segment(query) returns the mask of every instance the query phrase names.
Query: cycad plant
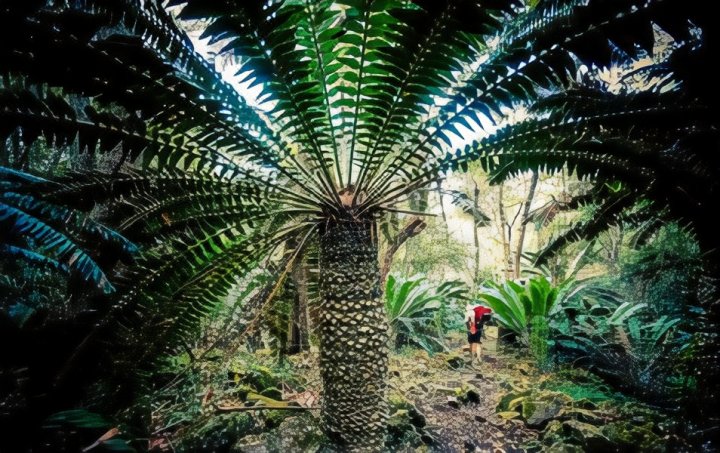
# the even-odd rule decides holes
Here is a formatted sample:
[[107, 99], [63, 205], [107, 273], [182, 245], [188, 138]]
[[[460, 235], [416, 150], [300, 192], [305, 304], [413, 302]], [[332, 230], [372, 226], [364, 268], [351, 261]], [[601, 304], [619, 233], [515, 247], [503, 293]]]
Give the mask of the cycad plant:
[[[664, 315], [658, 317], [651, 314], [646, 304], [625, 302], [615, 305], [608, 298], [599, 303], [585, 300], [580, 303], [591, 306], [557, 331], [557, 345], [563, 360], [593, 368], [597, 373], [634, 393], [651, 398], [657, 403], [666, 402], [675, 398], [690, 398], [691, 394], [679, 395], [678, 390], [693, 393], [687, 386], [695, 377], [687, 375], [684, 351], [690, 350], [695, 346], [691, 336], [683, 332], [682, 320]], [[684, 382], [686, 387], [681, 389], [671, 389], [672, 384]]]
[[501, 284], [492, 282], [488, 282], [481, 288], [479, 297], [492, 308], [495, 319], [504, 327], [518, 334], [525, 345], [530, 343], [531, 324], [538, 318], [545, 320], [558, 311], [565, 302], [575, 296], [584, 289], [585, 284], [577, 282], [574, 278], [568, 279], [554, 287], [544, 276], [532, 277], [525, 286], [519, 284], [512, 281], [507, 281]]
[[[698, 114], [675, 117], [668, 113], [680, 105], [703, 106], [697, 87], [709, 79], [707, 70], [677, 72], [692, 82], [689, 99], [674, 93], [670, 108], [660, 90], [642, 98], [584, 96], [576, 76], [580, 69], [609, 66], [616, 47], [632, 54], [653, 49], [653, 23], [684, 43], [702, 34], [708, 46], [715, 42], [711, 29], [700, 28], [713, 16], [702, 3], [671, 0], [336, 0], [169, 0], [68, 1], [4, 0], [0, 4], [0, 137], [12, 144], [2, 162], [22, 170], [32, 143], [41, 140], [60, 151], [76, 145], [81, 152], [109, 154], [113, 171], [72, 173], [51, 184], [29, 181], [25, 194], [86, 211], [101, 204], [109, 223], [142, 248], [135, 265], [116, 278], [117, 298], [99, 326], [110, 326], [122, 316], [124, 326], [150, 325], [152, 334], [143, 336], [142, 359], [176, 346], [246, 272], [283, 256], [278, 280], [282, 280], [308, 242], [319, 242], [321, 309], [320, 324], [324, 430], [334, 442], [349, 449], [379, 450], [383, 446], [388, 329], [379, 280], [377, 219], [401, 209], [404, 199], [452, 169], [464, 170], [471, 160], [483, 159], [489, 167], [506, 173], [541, 166], [557, 169], [570, 159], [582, 160], [582, 173], [615, 178], [643, 176], [660, 203], [666, 172], [689, 160], [673, 134], [709, 130]], [[222, 62], [238, 70], [232, 84], [195, 50], [182, 26], [192, 20]], [[516, 105], [531, 105], [546, 97], [527, 121], [496, 128]], [[483, 127], [489, 136], [456, 153], [460, 138]], [[667, 131], [642, 140], [647, 129]], [[693, 153], [688, 169], [700, 171]], [[689, 173], [684, 181], [699, 182]]]
[[442, 326], [433, 323], [439, 311], [453, 311], [460, 312], [461, 308], [457, 304], [460, 300], [467, 299], [467, 288], [464, 283], [457, 281], [450, 281], [437, 285], [430, 284], [425, 277], [415, 276], [404, 279], [389, 275], [387, 279], [385, 290], [385, 302], [392, 339], [396, 347], [406, 344], [413, 343], [430, 352], [444, 349]]

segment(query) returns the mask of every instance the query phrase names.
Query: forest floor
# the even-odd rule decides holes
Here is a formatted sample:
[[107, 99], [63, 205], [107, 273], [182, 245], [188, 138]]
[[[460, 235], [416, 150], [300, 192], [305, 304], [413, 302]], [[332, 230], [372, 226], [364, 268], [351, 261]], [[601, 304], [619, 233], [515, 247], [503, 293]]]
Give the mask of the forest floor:
[[529, 428], [520, 420], [498, 413], [497, 408], [507, 389], [511, 388], [514, 375], [523, 376], [518, 367], [528, 373], [530, 367], [503, 353], [484, 353], [482, 363], [469, 364], [469, 353], [460, 348], [447, 355], [431, 357], [419, 352], [411, 356], [396, 356], [391, 359], [391, 403], [397, 403], [397, 397], [410, 401], [425, 418], [426, 424], [423, 431], [432, 446], [430, 451], [447, 452], [476, 451], [491, 452], [510, 452], [525, 451], [524, 446], [538, 438], [538, 432]]
[[[671, 418], [611, 388], [594, 375], [579, 369], [558, 369], [544, 373], [537, 369], [523, 350], [508, 346], [487, 349], [480, 364], [471, 365], [465, 344], [460, 336], [449, 339], [449, 351], [431, 355], [421, 350], [408, 348], [391, 355], [388, 386], [389, 414], [389, 436], [387, 452], [524, 452], [549, 451], [570, 452], [593, 451], [688, 451], [685, 441], [673, 434], [675, 429]], [[214, 428], [195, 431], [196, 443], [179, 451], [284, 452], [326, 451], [319, 427], [319, 411], [321, 391], [316, 354], [307, 352], [289, 357], [283, 372], [260, 379], [282, 390], [278, 398], [307, 408], [307, 410], [273, 410], [232, 412], [210, 415]], [[270, 373], [273, 369], [268, 363], [252, 365], [253, 374], [236, 377], [236, 389], [258, 381], [258, 371]], [[220, 441], [208, 444], [211, 435]]]
[[[528, 428], [523, 421], [497, 411], [498, 404], [517, 378], [524, 379], [531, 368], [528, 364], [501, 353], [484, 354], [482, 363], [469, 364], [469, 354], [460, 345], [449, 352], [431, 356], [421, 350], [410, 350], [391, 356], [389, 388], [390, 414], [390, 440], [389, 451], [465, 452], [470, 451], [495, 452], [514, 452], [527, 451], [527, 446], [538, 439], [538, 431]], [[302, 451], [307, 447], [308, 427], [316, 425], [317, 420], [311, 420], [306, 417], [293, 417], [285, 420], [277, 430], [244, 440], [239, 451], [256, 452], [283, 451]], [[306, 368], [304, 374], [308, 378], [310, 357], [292, 358], [298, 368]], [[304, 392], [319, 393], [321, 388], [312, 389], [312, 384]], [[311, 378], [308, 382], [319, 382]]]

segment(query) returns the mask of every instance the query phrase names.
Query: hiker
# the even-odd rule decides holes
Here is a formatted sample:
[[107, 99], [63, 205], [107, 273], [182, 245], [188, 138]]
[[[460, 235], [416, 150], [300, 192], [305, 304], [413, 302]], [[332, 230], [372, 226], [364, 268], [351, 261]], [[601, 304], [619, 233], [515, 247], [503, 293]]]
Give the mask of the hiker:
[[477, 305], [472, 307], [468, 307], [466, 318], [466, 326], [468, 330], [467, 335], [470, 348], [470, 363], [472, 364], [474, 359], [477, 358], [478, 362], [481, 362], [482, 356], [482, 349], [481, 338], [483, 334], [483, 327], [485, 322], [489, 319], [492, 312], [490, 309], [481, 305]]

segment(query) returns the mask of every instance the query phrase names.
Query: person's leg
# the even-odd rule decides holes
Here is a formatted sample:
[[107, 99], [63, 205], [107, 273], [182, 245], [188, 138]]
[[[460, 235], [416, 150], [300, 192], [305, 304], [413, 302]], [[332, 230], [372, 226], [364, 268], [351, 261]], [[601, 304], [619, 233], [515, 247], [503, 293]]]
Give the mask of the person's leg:
[[474, 343], [471, 343], [471, 355], [470, 364], [474, 363], [476, 359], [480, 362], [480, 359], [478, 355], [478, 351], [480, 347], [480, 344], [476, 342], [472, 342]]
[[478, 361], [481, 362], [482, 360], [482, 344], [480, 343], [476, 343], [475, 346], [475, 356], [476, 356]]

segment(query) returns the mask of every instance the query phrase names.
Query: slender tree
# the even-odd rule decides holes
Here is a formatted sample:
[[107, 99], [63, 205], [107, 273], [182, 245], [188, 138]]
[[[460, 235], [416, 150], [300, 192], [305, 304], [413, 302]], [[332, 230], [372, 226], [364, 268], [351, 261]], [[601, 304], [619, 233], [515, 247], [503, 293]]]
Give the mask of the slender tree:
[[[33, 196], [87, 210], [101, 202], [109, 211], [108, 222], [142, 247], [137, 262], [117, 279], [117, 298], [99, 326], [109, 326], [122, 317], [124, 326], [150, 326], [149, 333], [131, 335], [143, 345], [135, 364], [179, 345], [243, 275], [291, 240], [301, 250], [308, 241], [318, 241], [322, 303], [320, 319], [323, 429], [336, 444], [350, 450], [381, 450], [384, 439], [388, 332], [379, 282], [377, 221], [418, 190], [427, 187], [446, 171], [463, 170], [475, 159], [501, 176], [541, 166], [559, 168], [572, 159], [578, 172], [614, 180], [652, 181], [641, 193], [681, 208], [675, 213], [696, 221], [695, 213], [681, 210], [685, 192], [668, 190], [677, 170], [694, 188], [711, 179], [695, 179], [695, 173], [714, 177], [716, 141], [704, 154], [698, 152], [698, 131], [714, 130], [704, 107], [718, 105], [699, 89], [711, 76], [691, 59], [694, 50], [712, 56], [712, 27], [703, 28], [703, 46], [695, 39], [712, 15], [703, 3], [674, 0], [552, 0], [525, 2], [518, 0], [168, 0], [71, 1], [4, 0], [0, 4], [0, 138], [16, 135], [25, 147], [40, 139], [59, 149], [76, 141], [82, 153], [119, 151], [122, 156], [113, 173], [70, 174], [55, 182], [27, 182]], [[684, 66], [670, 66], [689, 89], [681, 93], [656, 90], [641, 99], [577, 87], [579, 68], [609, 66], [617, 47], [629, 53], [652, 52], [654, 23], [686, 45]], [[237, 66], [237, 83], [260, 91], [252, 103], [196, 52], [182, 27], [183, 20], [204, 23], [202, 38]], [[535, 107], [528, 119], [498, 129], [459, 151], [453, 145], [465, 132], [499, 121], [518, 103]], [[279, 282], [291, 271], [296, 257], [290, 249], [279, 267]], [[710, 159], [713, 168], [703, 173], [694, 156]], [[635, 189], [625, 192], [628, 200], [641, 195]], [[3, 214], [19, 207], [0, 203]], [[20, 224], [15, 216], [6, 225]]]
[[514, 272], [515, 278], [520, 278], [521, 274], [521, 260], [524, 247], [524, 243], [528, 219], [531, 205], [534, 199], [539, 177], [538, 172], [533, 172], [531, 177], [530, 186], [525, 200], [522, 207], [522, 215], [520, 219], [520, 229], [516, 246], [516, 249], [514, 257]]

